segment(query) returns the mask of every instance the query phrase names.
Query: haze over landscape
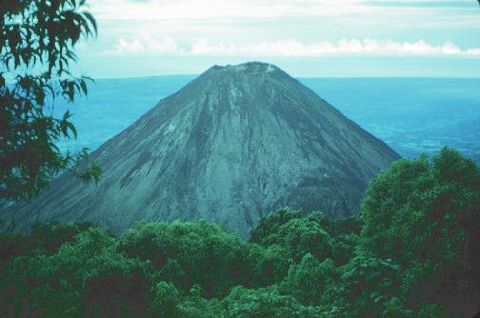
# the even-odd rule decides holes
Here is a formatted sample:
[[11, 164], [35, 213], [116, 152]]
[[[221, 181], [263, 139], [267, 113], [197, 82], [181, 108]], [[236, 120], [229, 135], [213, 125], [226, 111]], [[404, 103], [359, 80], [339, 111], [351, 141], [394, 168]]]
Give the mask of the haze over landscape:
[[[444, 145], [458, 149], [478, 162], [480, 161], [480, 121], [480, 79], [435, 78], [300, 78], [301, 82], [338, 109], [349, 118], [360, 124], [366, 130], [380, 138], [405, 158], [415, 158], [423, 153], [436, 154]], [[86, 147], [93, 150], [135, 121], [161, 99], [177, 91], [195, 77], [195, 75], [169, 76], [117, 79], [101, 79], [92, 84], [88, 98], [80, 98], [71, 110], [74, 115], [73, 120], [80, 132], [77, 140], [66, 140], [61, 143], [62, 149], [76, 150]], [[58, 103], [55, 110], [60, 114], [67, 109], [67, 105]]]

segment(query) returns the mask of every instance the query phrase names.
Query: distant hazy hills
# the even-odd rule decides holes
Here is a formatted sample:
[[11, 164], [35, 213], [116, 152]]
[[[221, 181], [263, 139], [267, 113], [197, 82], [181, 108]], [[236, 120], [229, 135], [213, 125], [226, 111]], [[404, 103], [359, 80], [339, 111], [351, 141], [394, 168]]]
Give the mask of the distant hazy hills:
[[[61, 176], [33, 202], [17, 208], [14, 215], [17, 224], [23, 227], [34, 221], [53, 218], [72, 221], [99, 221], [118, 233], [140, 220], [158, 221], [207, 219], [218, 223], [244, 236], [265, 213], [286, 205], [306, 211], [319, 210], [334, 218], [346, 216], [359, 212], [360, 202], [368, 182], [382, 169], [399, 157], [395, 151], [351, 121], [305, 86], [275, 66], [261, 63], [249, 63], [241, 65], [211, 68], [179, 91], [161, 101], [137, 121], [97, 149], [92, 155], [103, 167], [103, 176], [98, 186], [82, 184], [71, 175]], [[119, 104], [114, 114], [127, 106]]]
[[[343, 78], [339, 79], [325, 78], [299, 79], [304, 84], [337, 108], [344, 114], [381, 139], [403, 156], [413, 158], [424, 152], [433, 154], [444, 145], [454, 147], [480, 162], [480, 79], [429, 79], [407, 78], [400, 79], [390, 78]], [[86, 146], [94, 149], [132, 123], [157, 103], [160, 98], [170, 95], [192, 80], [196, 76], [164, 76], [160, 77], [98, 80], [91, 86], [88, 98], [79, 100], [71, 109], [75, 115], [73, 119], [79, 129], [79, 140], [65, 144], [75, 148]], [[56, 110], [60, 112], [65, 108], [57, 106]]]

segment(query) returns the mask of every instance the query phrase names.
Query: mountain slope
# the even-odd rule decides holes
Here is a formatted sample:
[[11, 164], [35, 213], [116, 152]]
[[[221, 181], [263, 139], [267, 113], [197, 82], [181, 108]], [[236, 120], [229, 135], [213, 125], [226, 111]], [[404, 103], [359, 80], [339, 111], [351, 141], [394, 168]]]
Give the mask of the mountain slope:
[[391, 162], [399, 157], [393, 150], [348, 119], [306, 87], [275, 66], [261, 63], [248, 63], [235, 66], [214, 66], [176, 93], [164, 99], [136, 122], [96, 150], [92, 155], [102, 165], [103, 177], [98, 186], [83, 184], [67, 173], [55, 180], [34, 202], [14, 207], [15, 223], [23, 227], [37, 220], [41, 221], [53, 218], [64, 220], [88, 220], [99, 221], [115, 231], [120, 232], [139, 220], [188, 220], [207, 219], [215, 221], [245, 237], [260, 217], [274, 209], [284, 206], [300, 208], [305, 211], [320, 210], [332, 217], [342, 217], [359, 212], [359, 205], [368, 181]]

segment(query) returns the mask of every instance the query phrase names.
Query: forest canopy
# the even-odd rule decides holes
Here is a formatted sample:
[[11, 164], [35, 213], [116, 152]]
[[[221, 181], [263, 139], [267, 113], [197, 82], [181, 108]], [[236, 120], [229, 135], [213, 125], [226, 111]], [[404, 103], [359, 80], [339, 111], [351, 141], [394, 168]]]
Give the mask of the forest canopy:
[[479, 301], [475, 299], [480, 281], [478, 270], [480, 259], [478, 230], [480, 223], [480, 173], [474, 163], [454, 150], [445, 148], [433, 159], [399, 160], [373, 180], [369, 186], [360, 217], [331, 221], [318, 212], [307, 215], [287, 209], [271, 213], [254, 228], [249, 241], [239, 239], [210, 222], [139, 223], [118, 237], [98, 225], [84, 223], [62, 224], [56, 222], [35, 225], [30, 234], [3, 234], [0, 239], [0, 316], [57, 317], [103, 317], [107, 316], [154, 317], [451, 317], [476, 312]]

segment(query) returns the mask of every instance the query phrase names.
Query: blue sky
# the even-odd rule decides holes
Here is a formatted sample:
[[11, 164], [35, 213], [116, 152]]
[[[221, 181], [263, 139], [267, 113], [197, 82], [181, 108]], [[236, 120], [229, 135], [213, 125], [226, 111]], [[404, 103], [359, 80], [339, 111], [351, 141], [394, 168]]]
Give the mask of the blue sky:
[[296, 76], [335, 77], [417, 76], [424, 77], [480, 77], [480, 8], [476, 0], [403, 0], [399, 1], [381, 0], [245, 0], [241, 1], [219, 0], [90, 0], [90, 11], [96, 16], [99, 26], [98, 38], [80, 44], [78, 51], [80, 58], [80, 71], [98, 78], [146, 76], [168, 74], [193, 74], [200, 73], [213, 64], [235, 64], [247, 61], [256, 60], [274, 63]]

